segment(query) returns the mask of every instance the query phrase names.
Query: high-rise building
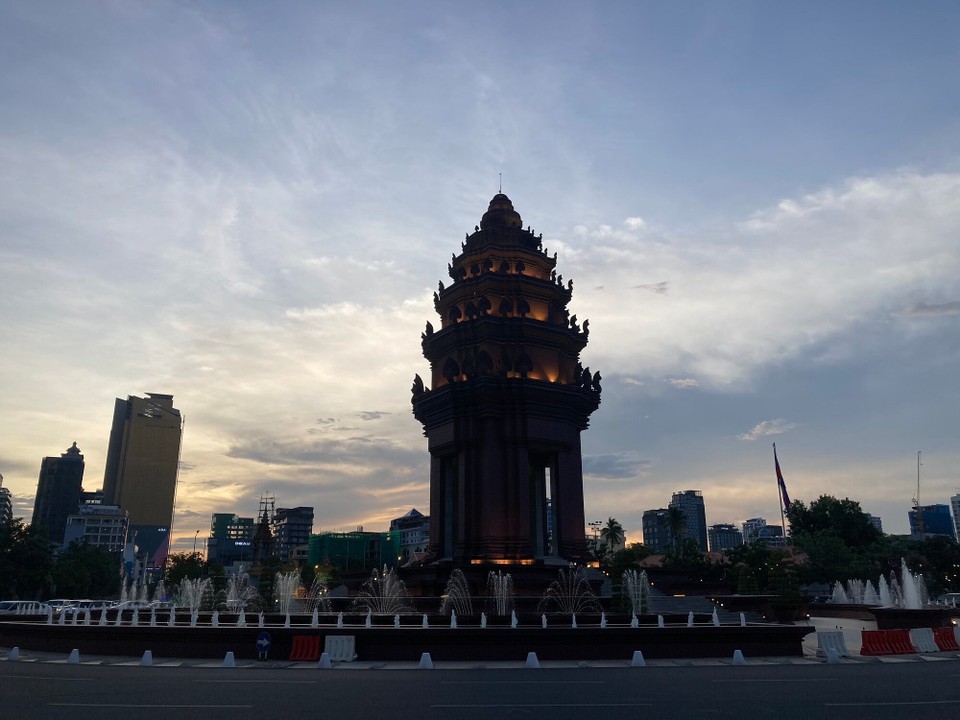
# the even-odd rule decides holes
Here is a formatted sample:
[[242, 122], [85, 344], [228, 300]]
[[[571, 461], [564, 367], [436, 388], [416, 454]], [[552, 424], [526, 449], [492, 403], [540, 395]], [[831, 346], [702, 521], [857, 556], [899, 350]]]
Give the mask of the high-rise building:
[[253, 517], [240, 517], [231, 513], [214, 513], [211, 518], [211, 526], [210, 535], [207, 539], [207, 561], [211, 564], [221, 564], [225, 567], [229, 567], [237, 563], [247, 563], [247, 568], [253, 560], [252, 542], [257, 526]]
[[173, 395], [147, 393], [145, 398], [130, 396], [126, 400], [116, 399], [105, 469], [103, 491], [105, 503], [120, 506], [129, 515], [129, 532], [147, 566], [158, 567], [165, 563], [173, 516], [183, 421], [180, 411], [173, 407]]
[[403, 516], [391, 520], [390, 527], [391, 533], [400, 533], [400, 552], [403, 563], [412, 557], [426, 552], [429, 541], [429, 517], [422, 514], [414, 507]]
[[[524, 227], [508, 196], [498, 193], [447, 268], [452, 284], [440, 283], [433, 302], [441, 327], [428, 322], [422, 337], [423, 355], [430, 361], [429, 387], [416, 375], [412, 389], [413, 414], [423, 425], [431, 458], [430, 483], [430, 555], [437, 564], [467, 567], [486, 563], [555, 566], [587, 559], [580, 436], [600, 402], [601, 377], [580, 366], [579, 355], [588, 342], [588, 321], [579, 322], [568, 310], [573, 285], [556, 272], [556, 255], [548, 254], [539, 235]], [[553, 508], [552, 537], [547, 530], [547, 503]]]
[[62, 543], [68, 516], [77, 512], [80, 500], [85, 463], [83, 456], [75, 443], [59, 457], [46, 457], [42, 461], [32, 520], [33, 525], [47, 527], [51, 543], [58, 545]]
[[401, 562], [400, 533], [394, 532], [367, 532], [360, 529], [354, 532], [323, 532], [311, 535], [308, 547], [308, 562], [314, 566], [329, 564], [342, 572], [357, 572], [396, 566]]
[[958, 541], [960, 541], [960, 490], [958, 490], [956, 494], [950, 498], [954, 527], [955, 536]]
[[11, 523], [13, 519], [12, 500], [12, 496], [8, 488], [2, 488], [3, 476], [0, 474], [0, 525], [5, 525]]
[[276, 508], [273, 515], [272, 524], [272, 529], [275, 540], [275, 552], [281, 560], [285, 562], [289, 561], [294, 550], [299, 547], [307, 547], [312, 530], [314, 513], [314, 507], [298, 507], [294, 508]]
[[102, 547], [116, 557], [119, 565], [127, 540], [128, 521], [127, 513], [118, 506], [95, 504], [81, 504], [75, 513], [68, 516], [63, 541], [64, 550], [73, 542], [81, 542], [97, 547]]
[[669, 511], [665, 508], [648, 510], [644, 512], [642, 518], [643, 544], [655, 553], [666, 553], [674, 549], [674, 536], [669, 520]]
[[870, 523], [881, 533], [883, 533], [882, 520], [880, 516], [873, 515], [869, 515], [868, 518]]
[[743, 542], [748, 545], [757, 539], [762, 529], [767, 527], [767, 521], [763, 518], [751, 518], [742, 523]]
[[923, 522], [922, 533], [915, 508], [908, 511], [908, 517], [911, 531], [910, 536], [912, 540], [935, 536], [945, 536], [956, 540], [954, 525], [949, 506], [945, 504], [935, 504], [919, 507]]
[[740, 530], [731, 524], [720, 523], [709, 526], [708, 531], [708, 538], [710, 550], [714, 552], [735, 548], [743, 545], [743, 536]]
[[694, 540], [697, 544], [701, 552], [706, 552], [708, 547], [707, 528], [704, 500], [701, 491], [695, 490], [685, 490], [673, 494], [670, 506], [679, 508], [684, 515], [685, 521], [685, 537]]

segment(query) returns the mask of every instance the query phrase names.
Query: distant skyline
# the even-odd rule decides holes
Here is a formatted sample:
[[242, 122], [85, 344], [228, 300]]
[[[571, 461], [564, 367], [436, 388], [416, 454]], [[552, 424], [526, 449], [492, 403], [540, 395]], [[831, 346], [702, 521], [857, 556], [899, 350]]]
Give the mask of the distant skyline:
[[666, 506], [675, 491], [702, 490], [708, 524], [779, 517], [771, 444], [774, 440], [791, 498], [808, 502], [825, 493], [856, 500], [891, 533], [905, 534], [922, 449], [922, 504], [947, 503], [960, 487], [960, 282], [960, 173], [959, 6], [951, 2], [877, 3], [635, 2], [419, 3], [20, 3], [0, 2], [0, 319], [5, 357], [0, 369], [0, 473], [14, 498], [14, 516], [30, 518], [41, 460], [77, 443], [86, 460], [85, 489], [101, 487], [114, 399], [151, 392], [172, 394], [185, 419], [173, 551], [189, 551], [215, 511], [254, 515], [260, 494], [274, 494], [280, 506], [314, 506], [315, 530], [380, 529], [412, 507], [428, 510], [427, 442], [409, 407], [412, 376], [428, 376], [419, 334], [434, 315], [431, 294], [503, 179], [503, 190], [558, 260], [557, 271], [575, 283], [570, 311], [590, 320], [590, 342], [581, 360], [604, 377], [602, 402], [583, 438], [587, 521], [617, 517], [631, 542], [640, 541], [642, 511]]

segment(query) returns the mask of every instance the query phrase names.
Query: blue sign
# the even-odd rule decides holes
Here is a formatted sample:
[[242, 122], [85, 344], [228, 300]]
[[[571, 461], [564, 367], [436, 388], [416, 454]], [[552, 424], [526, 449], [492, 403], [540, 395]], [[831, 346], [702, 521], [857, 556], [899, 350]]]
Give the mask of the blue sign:
[[264, 655], [269, 651], [271, 644], [271, 637], [269, 633], [265, 631], [261, 631], [257, 637], [256, 642], [258, 653]]

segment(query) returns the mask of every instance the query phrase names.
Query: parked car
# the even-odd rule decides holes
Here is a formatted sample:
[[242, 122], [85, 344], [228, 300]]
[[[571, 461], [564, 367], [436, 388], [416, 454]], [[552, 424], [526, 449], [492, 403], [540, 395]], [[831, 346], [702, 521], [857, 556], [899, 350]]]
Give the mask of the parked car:
[[45, 601], [48, 606], [52, 607], [55, 613], [59, 613], [63, 609], [70, 607], [77, 603], [77, 601], [72, 599], [53, 599]]
[[92, 614], [116, 607], [117, 603], [111, 600], [98, 600], [85, 599], [75, 601], [73, 604], [60, 611], [68, 618], [86, 613]]

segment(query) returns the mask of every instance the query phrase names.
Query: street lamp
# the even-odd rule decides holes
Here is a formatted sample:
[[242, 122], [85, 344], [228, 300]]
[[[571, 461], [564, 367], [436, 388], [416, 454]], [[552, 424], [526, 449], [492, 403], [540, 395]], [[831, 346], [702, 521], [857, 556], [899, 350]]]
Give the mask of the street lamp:
[[197, 541], [200, 530], [197, 530], [195, 534], [193, 549], [193, 553], [195, 556], [196, 552]]
[[602, 527], [603, 523], [602, 521], [592, 521], [587, 524], [593, 529], [594, 539], [594, 553], [596, 553], [599, 546], [599, 529]]

